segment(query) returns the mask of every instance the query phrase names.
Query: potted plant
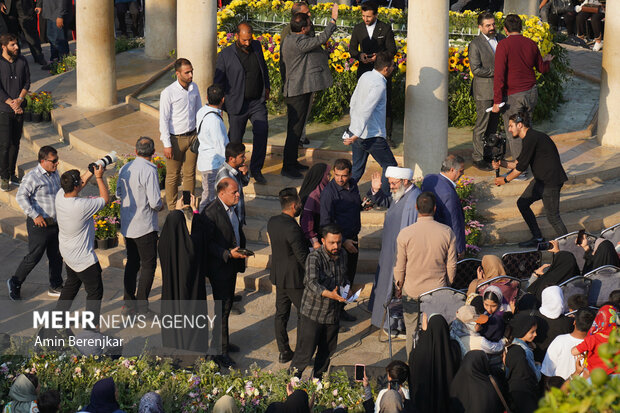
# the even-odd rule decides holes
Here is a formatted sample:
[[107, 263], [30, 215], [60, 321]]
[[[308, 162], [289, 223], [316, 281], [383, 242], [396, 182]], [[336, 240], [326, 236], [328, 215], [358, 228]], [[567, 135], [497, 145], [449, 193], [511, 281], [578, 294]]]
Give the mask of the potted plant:
[[116, 247], [118, 244], [118, 230], [120, 223], [120, 202], [115, 200], [103, 208], [103, 209], [93, 216], [95, 228], [96, 248], [104, 250]]
[[32, 121], [36, 123], [41, 122], [42, 118], [42, 114], [44, 110], [41, 98], [38, 93], [33, 93], [32, 99], [33, 101], [32, 117]]
[[26, 102], [26, 106], [24, 109], [24, 121], [27, 122], [31, 122], [32, 120], [32, 112], [33, 106], [32, 95], [30, 94], [26, 94], [25, 98]]
[[53, 108], [53, 101], [52, 96], [50, 92], [43, 91], [39, 93], [40, 102], [42, 109], [42, 120], [47, 122], [51, 120], [51, 111]]
[[165, 158], [158, 155], [157, 155], [153, 157], [152, 162], [157, 166], [157, 170], [159, 181], [160, 190], [165, 188], [166, 171], [166, 167]]

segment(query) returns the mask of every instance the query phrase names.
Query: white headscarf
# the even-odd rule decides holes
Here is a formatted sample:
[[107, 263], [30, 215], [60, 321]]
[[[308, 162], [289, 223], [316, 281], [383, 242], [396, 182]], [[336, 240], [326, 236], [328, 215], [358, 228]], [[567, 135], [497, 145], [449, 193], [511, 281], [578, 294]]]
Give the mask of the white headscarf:
[[541, 296], [541, 300], [542, 304], [539, 310], [541, 314], [550, 319], [556, 319], [564, 313], [564, 301], [562, 289], [558, 286], [549, 286], [543, 290]]

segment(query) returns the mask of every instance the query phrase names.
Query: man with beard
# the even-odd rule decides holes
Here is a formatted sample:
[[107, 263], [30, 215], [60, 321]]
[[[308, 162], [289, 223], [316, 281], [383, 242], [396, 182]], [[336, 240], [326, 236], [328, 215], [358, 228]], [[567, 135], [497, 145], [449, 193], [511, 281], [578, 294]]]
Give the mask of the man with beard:
[[282, 210], [281, 214], [270, 218], [267, 228], [271, 245], [272, 255], [270, 273], [270, 280], [276, 289], [275, 334], [279, 352], [279, 363], [287, 363], [293, 358], [293, 352], [289, 345], [287, 326], [291, 308], [291, 303], [295, 305], [298, 315], [298, 326], [303, 290], [304, 267], [309, 251], [309, 244], [295, 218], [300, 215], [302, 207], [300, 198], [295, 188], [290, 187], [279, 191], [279, 198]]
[[241, 144], [248, 120], [252, 122], [253, 140], [253, 147], [250, 165], [250, 172], [256, 183], [263, 185], [267, 183], [261, 172], [266, 154], [268, 130], [268, 118], [266, 102], [269, 98], [270, 87], [269, 76], [260, 42], [253, 39], [253, 31], [251, 25], [246, 22], [242, 22], [237, 27], [234, 44], [223, 49], [217, 56], [214, 83], [222, 86], [225, 94], [224, 109], [228, 114], [229, 124], [229, 129], [228, 133], [230, 142]]
[[346, 276], [347, 254], [342, 249], [342, 235], [338, 226], [331, 224], [321, 228], [322, 240], [322, 246], [318, 249], [310, 252], [306, 261], [306, 272], [304, 280], [305, 287], [301, 303], [301, 315], [298, 330], [297, 347], [290, 368], [295, 371], [296, 377], [301, 377], [304, 370], [311, 360], [316, 350], [313, 375], [320, 379], [329, 366], [331, 356], [336, 349], [339, 329], [339, 319], [341, 308], [346, 299], [339, 294], [340, 288], [345, 286], [348, 282]]
[[498, 44], [505, 36], [496, 33], [494, 13], [484, 12], [478, 16], [478, 23], [480, 34], [470, 42], [468, 50], [470, 62], [470, 67], [474, 76], [472, 87], [476, 106], [477, 117], [473, 132], [473, 156], [474, 166], [486, 172], [492, 170], [489, 157], [485, 157], [483, 140], [484, 136], [490, 133], [494, 133], [498, 125], [499, 115], [485, 111], [493, 105], [493, 84], [495, 51]]
[[[381, 189], [381, 174], [377, 172], [373, 174], [371, 188], [367, 195], [376, 205], [389, 207], [385, 217], [382, 235], [382, 245], [377, 269], [368, 307], [372, 314], [371, 320], [372, 324], [380, 328], [387, 328], [389, 320], [384, 320], [385, 309], [384, 304], [389, 304], [393, 290], [393, 266], [396, 256], [396, 239], [402, 229], [416, 222], [417, 218], [416, 202], [418, 195], [422, 192], [412, 183], [413, 171], [408, 168], [389, 166], [386, 172], [390, 187], [390, 194], [385, 194]], [[401, 314], [397, 319], [393, 317], [394, 321], [392, 331], [399, 330], [404, 331], [404, 321], [402, 321], [402, 306], [390, 310], [395, 314]]]
[[0, 35], [0, 44], [2, 48], [2, 58], [0, 58], [0, 177], [0, 190], [9, 191], [11, 182], [18, 186], [20, 181], [16, 174], [16, 165], [23, 125], [23, 108], [25, 104], [24, 99], [30, 86], [30, 74], [28, 64], [25, 58], [19, 54], [19, 49], [16, 36], [10, 33]]

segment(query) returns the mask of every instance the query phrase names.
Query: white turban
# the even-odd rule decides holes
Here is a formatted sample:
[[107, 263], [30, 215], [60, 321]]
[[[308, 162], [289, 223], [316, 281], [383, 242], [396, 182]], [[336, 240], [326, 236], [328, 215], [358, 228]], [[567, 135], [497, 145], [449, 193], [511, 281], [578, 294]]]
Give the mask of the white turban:
[[386, 178], [390, 178], [406, 180], [413, 180], [413, 170], [409, 168], [405, 168], [393, 166], [388, 166], [385, 174]]

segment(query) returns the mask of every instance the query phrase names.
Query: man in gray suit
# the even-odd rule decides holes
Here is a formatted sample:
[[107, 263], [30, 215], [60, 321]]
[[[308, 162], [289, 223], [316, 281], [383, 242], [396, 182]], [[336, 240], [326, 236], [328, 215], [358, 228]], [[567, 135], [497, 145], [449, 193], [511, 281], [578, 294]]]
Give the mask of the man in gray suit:
[[302, 178], [301, 170], [307, 170], [309, 167], [298, 162], [298, 147], [310, 104], [312, 93], [331, 87], [333, 81], [328, 63], [328, 55], [321, 46], [326, 43], [336, 29], [336, 20], [338, 16], [338, 6], [336, 2], [332, 9], [332, 19], [320, 35], [312, 37], [308, 34], [312, 29], [310, 18], [305, 13], [298, 13], [291, 19], [291, 34], [286, 37], [282, 45], [282, 53], [286, 70], [286, 78], [283, 87], [283, 93], [287, 106], [287, 135], [284, 148], [283, 159], [282, 175], [291, 178]]
[[493, 105], [493, 92], [494, 70], [495, 50], [499, 41], [505, 37], [496, 32], [494, 13], [482, 12], [478, 17], [478, 22], [480, 33], [469, 45], [469, 51], [470, 69], [474, 75], [473, 82], [473, 94], [476, 104], [477, 119], [473, 131], [473, 154], [474, 166], [483, 171], [491, 171], [490, 159], [485, 159], [484, 152], [483, 137], [489, 133], [493, 133], [498, 128], [499, 114], [485, 111]]

